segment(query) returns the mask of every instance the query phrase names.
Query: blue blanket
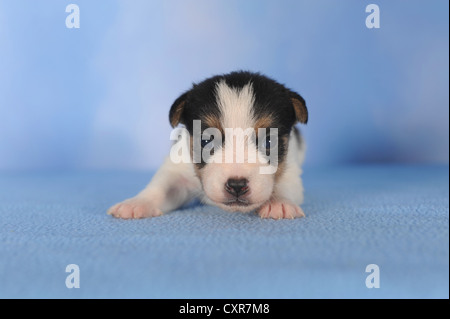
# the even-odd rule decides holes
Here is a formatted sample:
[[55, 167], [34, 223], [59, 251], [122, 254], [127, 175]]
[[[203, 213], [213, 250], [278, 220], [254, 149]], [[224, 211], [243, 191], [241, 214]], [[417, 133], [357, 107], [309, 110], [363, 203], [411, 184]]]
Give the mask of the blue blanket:
[[[449, 298], [449, 166], [418, 166], [374, 165], [319, 168], [306, 168], [304, 173], [306, 218], [293, 220], [262, 220], [255, 214], [228, 213], [217, 208], [195, 204], [157, 218], [140, 220], [119, 220], [105, 214], [111, 204], [134, 195], [146, 185], [152, 174], [143, 172], [21, 173], [0, 173], [0, 298], [300, 298]], [[375, 274], [365, 271], [368, 264], [378, 264], [380, 288], [366, 288], [366, 278]], [[66, 278], [77, 274], [65, 271], [68, 264], [78, 264], [80, 288], [66, 288]]]

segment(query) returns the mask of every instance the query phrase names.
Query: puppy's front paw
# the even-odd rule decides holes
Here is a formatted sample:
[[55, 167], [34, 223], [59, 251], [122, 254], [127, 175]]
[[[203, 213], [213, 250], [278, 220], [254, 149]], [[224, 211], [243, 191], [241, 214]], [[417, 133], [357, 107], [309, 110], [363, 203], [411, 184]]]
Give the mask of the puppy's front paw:
[[136, 197], [126, 200], [113, 206], [108, 210], [107, 214], [111, 215], [117, 218], [130, 219], [136, 219], [141, 218], [161, 216], [162, 215], [162, 211], [154, 205], [151, 201]]
[[274, 200], [268, 202], [261, 207], [258, 212], [261, 218], [285, 219], [292, 219], [296, 218], [305, 217], [303, 210], [298, 206], [288, 201], [279, 200]]

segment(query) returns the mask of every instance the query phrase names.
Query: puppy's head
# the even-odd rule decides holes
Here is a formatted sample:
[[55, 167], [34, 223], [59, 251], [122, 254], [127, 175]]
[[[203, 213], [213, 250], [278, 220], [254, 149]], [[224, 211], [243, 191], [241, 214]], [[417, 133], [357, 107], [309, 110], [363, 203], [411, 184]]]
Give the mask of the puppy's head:
[[197, 174], [201, 182], [205, 195], [204, 201], [230, 211], [250, 211], [259, 207], [271, 198], [277, 178], [281, 176], [285, 164], [291, 130], [296, 122], [307, 123], [308, 114], [304, 99], [278, 82], [259, 74], [247, 72], [234, 72], [229, 74], [212, 77], [200, 83], [193, 85], [192, 89], [180, 96], [172, 105], [169, 116], [172, 127], [183, 124], [190, 134], [190, 153]]

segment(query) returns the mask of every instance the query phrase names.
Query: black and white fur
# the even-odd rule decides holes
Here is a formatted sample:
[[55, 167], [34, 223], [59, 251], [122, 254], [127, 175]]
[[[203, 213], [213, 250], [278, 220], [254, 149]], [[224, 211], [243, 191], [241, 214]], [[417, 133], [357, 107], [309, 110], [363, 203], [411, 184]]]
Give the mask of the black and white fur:
[[[195, 85], [176, 100], [170, 110], [169, 119], [173, 127], [183, 124], [192, 137], [194, 120], [201, 120], [202, 131], [209, 127], [215, 127], [223, 131], [224, 128], [247, 128], [274, 127], [278, 129], [278, 148], [277, 169], [276, 174], [259, 174], [259, 168], [263, 165], [270, 165], [274, 163], [219, 163], [202, 161], [198, 163], [175, 163], [168, 157], [146, 188], [137, 195], [113, 206], [108, 210], [108, 214], [125, 219], [134, 218], [155, 217], [179, 208], [196, 197], [200, 198], [204, 203], [218, 206], [224, 210], [245, 212], [256, 211], [263, 218], [293, 218], [305, 216], [300, 206], [303, 201], [303, 188], [300, 176], [302, 172], [300, 167], [304, 159], [305, 147], [304, 141], [294, 125], [298, 122], [307, 123], [308, 112], [303, 98], [283, 85], [261, 74], [241, 71], [213, 77]], [[221, 140], [221, 150], [225, 151], [230, 145]], [[211, 157], [223, 157], [224, 152], [218, 151]], [[258, 142], [248, 144], [259, 151]]]

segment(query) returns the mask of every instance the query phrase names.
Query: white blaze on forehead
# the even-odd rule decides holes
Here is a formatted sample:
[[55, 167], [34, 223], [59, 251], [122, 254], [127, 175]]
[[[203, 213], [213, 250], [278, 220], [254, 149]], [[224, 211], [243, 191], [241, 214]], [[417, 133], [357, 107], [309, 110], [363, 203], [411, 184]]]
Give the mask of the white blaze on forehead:
[[228, 86], [224, 80], [216, 84], [216, 95], [217, 103], [222, 115], [221, 123], [223, 128], [240, 128], [244, 129], [253, 127], [254, 123], [252, 110], [254, 102], [253, 88], [251, 83], [246, 84], [242, 89], [233, 88]]

